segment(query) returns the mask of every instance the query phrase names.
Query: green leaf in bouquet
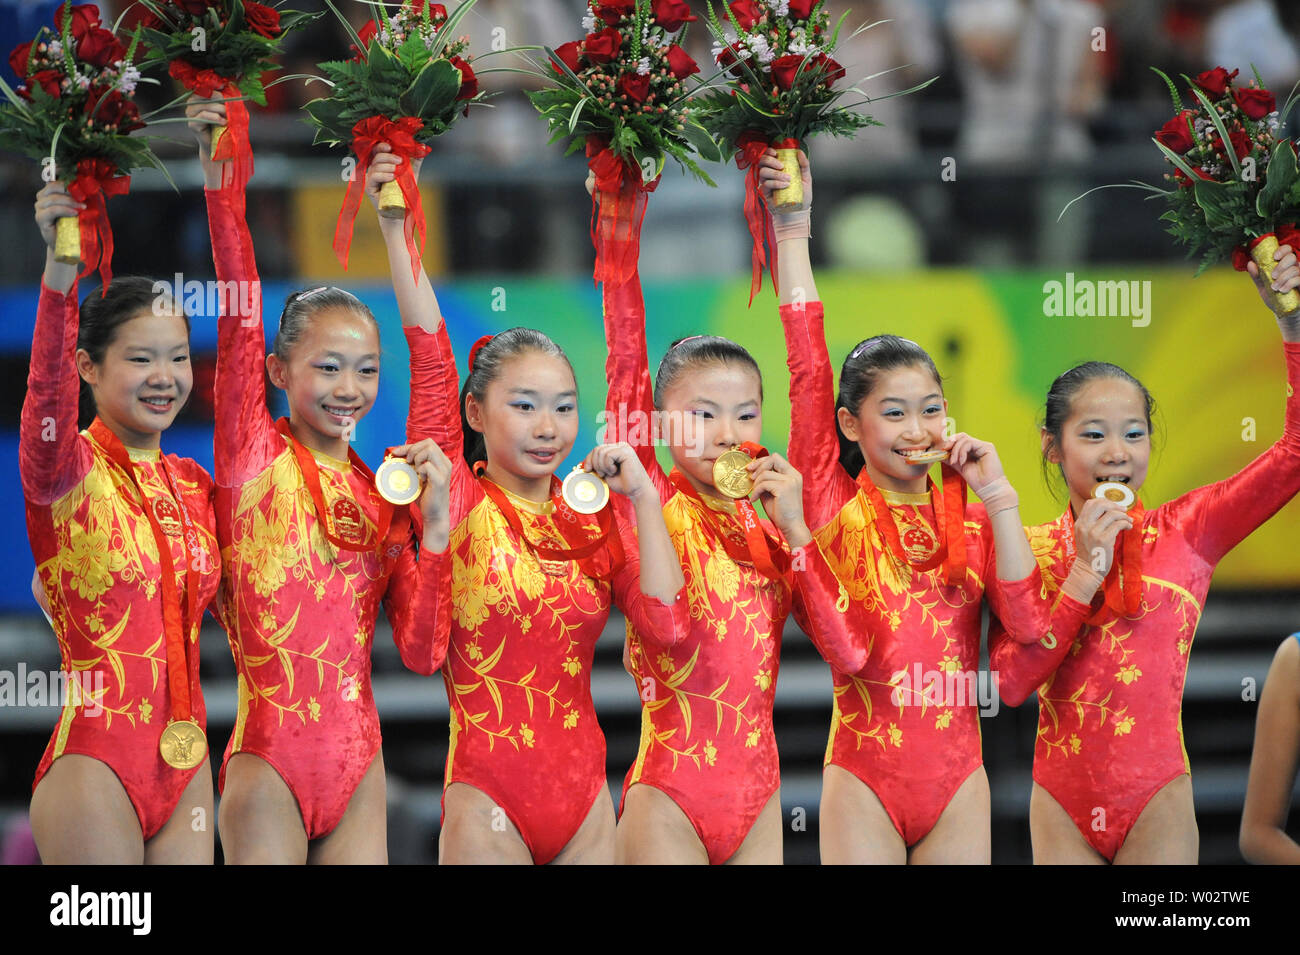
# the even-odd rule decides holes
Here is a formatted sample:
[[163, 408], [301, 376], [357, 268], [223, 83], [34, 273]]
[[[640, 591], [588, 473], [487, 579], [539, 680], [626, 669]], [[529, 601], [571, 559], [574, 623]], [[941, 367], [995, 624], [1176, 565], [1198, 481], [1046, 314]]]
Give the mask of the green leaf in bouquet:
[[681, 134], [700, 156], [704, 160], [710, 162], [720, 162], [724, 161], [722, 149], [716, 141], [703, 126], [692, 120], [687, 120]]
[[1164, 80], [1169, 90], [1173, 104], [1176, 113], [1181, 112], [1183, 106], [1180, 94], [1177, 87], [1167, 74], [1155, 67], [1150, 68]]
[[1204, 213], [1206, 224], [1213, 231], [1230, 231], [1240, 214], [1243, 197], [1237, 183], [1222, 183], [1206, 180], [1199, 180], [1192, 186], [1196, 201]]
[[231, 7], [231, 14], [225, 27], [225, 31], [233, 35], [243, 30], [245, 23], [245, 14], [242, 0], [232, 0]]
[[310, 121], [319, 127], [313, 145], [325, 142], [333, 143], [341, 141], [344, 128], [341, 117], [346, 105], [331, 97], [325, 97], [311, 100], [303, 107], [310, 117]]
[[573, 134], [583, 110], [591, 100], [588, 96], [581, 97], [573, 108], [568, 120], [568, 130], [569, 134]]
[[1266, 170], [1264, 184], [1257, 195], [1255, 208], [1258, 214], [1265, 222], [1275, 225], [1277, 218], [1287, 207], [1287, 198], [1300, 179], [1300, 173], [1297, 169], [1297, 158], [1292, 143], [1284, 138], [1275, 145]]
[[236, 85], [244, 97], [261, 106], [267, 106], [265, 89], [259, 75], [249, 75], [242, 77]]
[[460, 71], [446, 59], [439, 59], [430, 62], [419, 72], [410, 88], [399, 97], [398, 103], [404, 114], [423, 118], [439, 115], [453, 103], [461, 85]]
[[434, 41], [430, 48], [430, 56], [436, 58], [440, 56], [451, 38], [455, 37], [455, 32], [459, 24], [468, 14], [478, 0], [465, 0], [455, 10], [450, 12], [447, 18], [435, 34]]
[[1166, 157], [1188, 177], [1193, 182], [1199, 181], [1201, 178], [1181, 156], [1174, 152], [1163, 144], [1153, 138], [1152, 140]]
[[425, 63], [429, 62], [430, 54], [421, 35], [417, 32], [412, 32], [398, 48], [396, 52], [397, 58], [403, 67], [411, 74], [416, 74]]
[[[648, 147], [639, 145], [631, 150], [634, 158], [638, 173], [645, 182], [649, 182], [662, 175], [665, 162], [665, 157], [662, 151], [652, 146]], [[647, 175], [647, 170], [652, 170], [651, 174]]]

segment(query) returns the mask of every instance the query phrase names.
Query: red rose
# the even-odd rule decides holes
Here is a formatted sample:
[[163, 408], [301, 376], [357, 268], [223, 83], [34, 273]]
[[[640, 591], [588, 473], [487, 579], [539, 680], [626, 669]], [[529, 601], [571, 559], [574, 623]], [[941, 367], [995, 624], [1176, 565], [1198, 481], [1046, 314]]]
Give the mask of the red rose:
[[1188, 127], [1188, 118], [1196, 115], [1195, 110], [1182, 110], [1178, 115], [1167, 122], [1160, 130], [1156, 132], [1154, 138], [1173, 152], [1181, 154], [1187, 152], [1192, 146], [1194, 141]]
[[1195, 84], [1199, 87], [1213, 99], [1216, 99], [1223, 96], [1230, 81], [1239, 74], [1239, 70], [1235, 70], [1229, 74], [1224, 67], [1217, 67], [1211, 70], [1200, 73], [1195, 80]]
[[1237, 130], [1233, 130], [1228, 134], [1238, 160], [1250, 154], [1253, 148], [1254, 144], [1249, 135], [1243, 131]]
[[774, 83], [782, 90], [790, 90], [799, 72], [804, 59], [801, 55], [790, 54], [774, 59], [770, 65]]
[[152, 11], [146, 10], [140, 16], [137, 24], [145, 29], [162, 30], [167, 26], [163, 19]]
[[21, 79], [27, 78], [33, 44], [31, 41], [20, 45], [11, 52], [8, 62], [15, 75]]
[[111, 31], [95, 27], [77, 43], [76, 54], [78, 59], [99, 68], [103, 68], [125, 57], [126, 49]]
[[813, 62], [814, 66], [825, 70], [822, 82], [829, 86], [846, 75], [845, 69], [832, 58], [824, 54], [819, 54]]
[[684, 79], [693, 74], [700, 72], [700, 68], [690, 55], [685, 52], [679, 45], [674, 44], [668, 50], [666, 56], [668, 66], [674, 77], [680, 80]]
[[[94, 4], [82, 4], [70, 7], [71, 23], [70, 27], [73, 38], [79, 40], [92, 30], [102, 26], [98, 9]], [[54, 29], [61, 34], [65, 17], [64, 9], [61, 5], [54, 15]]]
[[736, 18], [736, 22], [740, 24], [740, 29], [747, 31], [759, 21], [768, 10], [761, 4], [757, 3], [757, 0], [735, 0], [730, 4], [732, 12]]
[[[1188, 187], [1193, 185], [1194, 181], [1184, 174], [1181, 169], [1176, 168], [1174, 172], [1175, 180], [1179, 182], [1180, 187]], [[1217, 181], [1198, 167], [1192, 166], [1193, 171], [1200, 180], [1211, 181]]]
[[749, 52], [733, 44], [726, 47], [720, 52], [716, 58], [718, 65], [729, 70], [732, 76], [740, 77], [744, 75], [744, 68], [741, 61], [748, 58], [740, 54]]
[[[576, 74], [581, 70], [581, 52], [579, 43], [575, 41], [570, 41], [558, 47], [554, 51], [558, 60]], [[563, 72], [555, 60], [551, 61], [557, 73]]]
[[[445, 6], [440, 3], [427, 4], [431, 21], [438, 23], [447, 19], [447, 12]], [[422, 12], [426, 5], [425, 0], [412, 0], [411, 5], [411, 9], [417, 14]]]
[[608, 27], [596, 33], [588, 34], [583, 40], [583, 51], [588, 59], [593, 63], [606, 63], [613, 59], [619, 51], [622, 40], [622, 34], [614, 27]]
[[632, 73], [623, 75], [619, 81], [619, 89], [625, 96], [638, 102], [643, 102], [649, 93], [650, 81], [649, 75], [643, 75]]
[[370, 41], [377, 35], [378, 31], [374, 20], [372, 19], [362, 26], [358, 32], [358, 37], [361, 43], [360, 49], [355, 44], [350, 47], [354, 51], [353, 62], [361, 62], [365, 60]]
[[1231, 255], [1231, 260], [1233, 268], [1242, 272], [1247, 271], [1247, 265], [1252, 259], [1247, 249], [1243, 245], [1233, 249]]
[[632, 17], [635, 12], [636, 0], [608, 0], [597, 5], [596, 15], [609, 26], [613, 26], [625, 17]]
[[679, 29], [687, 22], [695, 22], [698, 18], [690, 12], [690, 7], [682, 0], [653, 0], [653, 13], [656, 20], [663, 29], [668, 32], [673, 32]]
[[144, 128], [144, 123], [140, 121], [137, 106], [120, 92], [111, 88], [95, 87], [90, 90], [85, 109], [86, 115], [94, 117], [95, 122], [103, 126], [114, 127], [121, 133], [126, 133], [136, 129]]
[[478, 93], [478, 81], [469, 63], [458, 56], [452, 56], [449, 61], [460, 71], [461, 79], [460, 90], [456, 98], [459, 101], [473, 98]]
[[27, 80], [28, 88], [38, 85], [51, 97], [60, 98], [62, 91], [61, 85], [63, 77], [59, 70], [50, 69], [34, 72]]
[[817, 0], [789, 0], [788, 8], [790, 18], [796, 20], [806, 19], [810, 16], [812, 8], [816, 5]]
[[261, 35], [268, 38], [274, 38], [280, 34], [280, 15], [278, 11], [266, 5], [249, 0], [245, 0], [244, 9], [246, 22], [251, 29]]
[[1255, 120], [1261, 119], [1276, 109], [1276, 104], [1274, 96], [1271, 92], [1265, 89], [1251, 88], [1234, 88], [1233, 95], [1237, 104], [1248, 117]]
[[755, 0], [734, 0], [728, 6], [742, 30], [749, 31], [762, 17], [767, 10]]

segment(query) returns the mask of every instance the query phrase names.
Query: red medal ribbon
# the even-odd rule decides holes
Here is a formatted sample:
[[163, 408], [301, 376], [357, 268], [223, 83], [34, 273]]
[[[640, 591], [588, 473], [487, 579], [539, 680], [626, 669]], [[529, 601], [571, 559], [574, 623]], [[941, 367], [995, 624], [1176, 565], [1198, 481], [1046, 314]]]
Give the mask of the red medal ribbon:
[[[675, 467], [670, 474], [670, 480], [674, 487], [698, 504], [708, 525], [733, 560], [753, 565], [762, 574], [772, 580], [784, 580], [788, 586], [791, 582], [791, 559], [780, 539], [769, 534], [762, 528], [752, 502], [745, 498], [734, 499], [738, 520], [747, 544], [742, 550], [719, 525], [713, 511], [694, 487]], [[752, 458], [768, 456], [769, 451], [753, 442], [745, 442], [738, 448]]]
[[118, 437], [97, 416], [87, 431], [131, 482], [140, 498], [141, 507], [149, 523], [159, 555], [168, 686], [171, 700], [171, 719], [177, 721], [192, 720], [191, 695], [187, 658], [187, 641], [204, 608], [197, 608], [198, 573], [190, 556], [192, 548], [198, 549], [198, 534], [172, 479], [161, 451], [158, 458], [160, 467], [182, 516], [185, 527], [182, 544], [186, 569], [186, 586], [183, 606], [176, 580], [176, 573], [166, 532], [162, 528], [125, 447]]
[[[771, 215], [761, 197], [759, 173], [759, 161], [771, 145], [763, 134], [752, 131], [741, 134], [737, 140], [736, 164], [740, 170], [748, 169], [745, 188], [744, 215], [752, 240], [752, 273], [750, 303], [761, 288], [764, 268], [768, 266], [776, 290], [777, 262], [777, 248]], [[775, 146], [797, 148], [797, 140], [783, 140]]]
[[[487, 462], [479, 461], [474, 464], [473, 471], [485, 493], [500, 510], [510, 528], [530, 551], [541, 560], [558, 561], [577, 561], [586, 575], [605, 581], [612, 580], [625, 562], [625, 553], [616, 525], [613, 507], [605, 507], [595, 515], [600, 529], [594, 538], [586, 538], [580, 527], [582, 520], [563, 499], [560, 481], [552, 474], [550, 500], [554, 507], [557, 528], [569, 547], [561, 548], [534, 543], [525, 533], [517, 510], [504, 490], [484, 474]], [[594, 559], [602, 549], [607, 553], [607, 567]]]
[[967, 557], [964, 536], [966, 494], [965, 482], [957, 471], [947, 465], [941, 465], [942, 489], [927, 475], [927, 483], [937, 525], [938, 548], [930, 558], [920, 562], [912, 562], [904, 550], [894, 517], [880, 490], [875, 486], [864, 466], [857, 476], [857, 482], [869, 499], [877, 515], [877, 521], [888, 548], [897, 563], [901, 565], [910, 565], [919, 571], [927, 571], [943, 564], [945, 582], [950, 586], [960, 586], [966, 579]]
[[373, 153], [380, 142], [388, 143], [390, 152], [407, 160], [399, 166], [396, 179], [406, 204], [404, 220], [404, 236], [411, 261], [413, 278], [418, 282], [420, 256], [414, 236], [419, 234], [419, 249], [424, 248], [426, 227], [420, 196], [411, 161], [425, 156], [431, 151], [428, 146], [416, 142], [414, 136], [423, 130], [422, 121], [415, 117], [403, 117], [394, 122], [383, 116], [376, 116], [357, 122], [353, 128], [352, 149], [358, 159], [358, 166], [349, 184], [336, 226], [333, 247], [340, 262], [346, 271], [351, 246], [354, 224], [365, 190], [366, 175]]
[[106, 209], [106, 197], [127, 194], [130, 183], [130, 175], [118, 175], [117, 167], [103, 159], [82, 159], [76, 166], [76, 176], [67, 189], [73, 199], [88, 206], [78, 212], [83, 269], [79, 274], [79, 278], [87, 275], [98, 266], [104, 294], [112, 278], [111, 262], [114, 248], [112, 232]]
[[645, 184], [638, 168], [629, 166], [609, 149], [607, 142], [600, 137], [592, 135], [586, 140], [586, 154], [589, 166], [596, 179], [593, 200], [591, 235], [596, 254], [593, 281], [613, 287], [623, 284], [635, 274], [639, 257], [641, 228], [648, 203], [648, 194], [657, 188], [659, 178]]
[[[1085, 622], [1089, 625], [1104, 625], [1112, 613], [1118, 617], [1134, 616], [1141, 607], [1142, 569], [1141, 550], [1144, 508], [1140, 500], [1136, 498], [1127, 512], [1133, 519], [1134, 527], [1120, 532], [1115, 543], [1112, 565], [1104, 581], [1103, 598]], [[1070, 561], [1074, 560], [1073, 510], [1069, 509], [1071, 535], [1067, 542], [1067, 556]]]
[[[336, 533], [344, 519], [350, 519], [360, 526], [360, 508], [351, 500], [338, 500], [330, 510], [325, 507], [318, 466], [310, 451], [293, 437], [287, 417], [276, 421], [276, 430], [286, 438], [294, 454], [312, 499], [315, 515], [328, 541], [338, 549], [357, 552], [375, 551], [382, 546], [382, 556], [391, 560], [400, 554], [402, 541], [410, 529], [410, 505], [399, 508], [376, 494], [379, 517], [378, 527], [373, 539], [360, 537], [350, 540]], [[374, 475], [350, 445], [347, 455], [352, 466], [373, 485]]]

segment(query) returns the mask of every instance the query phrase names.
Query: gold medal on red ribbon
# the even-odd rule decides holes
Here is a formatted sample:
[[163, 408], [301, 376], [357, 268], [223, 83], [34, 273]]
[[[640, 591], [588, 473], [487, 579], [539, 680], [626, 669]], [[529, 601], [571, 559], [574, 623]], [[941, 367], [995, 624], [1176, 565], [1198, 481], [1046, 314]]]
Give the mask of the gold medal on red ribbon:
[[725, 452], [715, 459], [713, 466], [714, 485], [721, 494], [733, 499], [746, 498], [753, 490], [754, 483], [747, 469], [753, 458], [740, 448], [734, 448]]
[[610, 493], [607, 483], [594, 473], [582, 470], [581, 466], [577, 466], [567, 475], [562, 484], [561, 491], [564, 500], [573, 511], [586, 515], [595, 514], [603, 509], [609, 501]]
[[378, 491], [384, 499], [397, 506], [404, 506], [413, 502], [420, 496], [421, 484], [418, 473], [404, 458], [388, 457], [377, 470], [375, 480]]
[[204, 732], [194, 720], [173, 720], [166, 725], [160, 738], [159, 747], [162, 758], [168, 765], [181, 770], [191, 769], [201, 764], [207, 755], [207, 746]]
[[162, 497], [153, 497], [152, 504], [154, 515], [165, 534], [170, 537], [179, 537], [182, 533], [182, 527], [179, 512], [176, 505], [170, 498]]
[[1102, 500], [1107, 500], [1121, 505], [1126, 510], [1132, 505], [1135, 499], [1135, 493], [1122, 482], [1111, 482], [1102, 482], [1094, 489], [1093, 496]]

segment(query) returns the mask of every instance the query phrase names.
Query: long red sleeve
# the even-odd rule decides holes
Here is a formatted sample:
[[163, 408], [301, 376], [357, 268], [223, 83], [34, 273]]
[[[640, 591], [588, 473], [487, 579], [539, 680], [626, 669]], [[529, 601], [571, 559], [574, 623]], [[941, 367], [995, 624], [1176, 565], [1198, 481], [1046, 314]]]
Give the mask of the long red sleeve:
[[24, 495], [29, 504], [48, 505], [59, 499], [81, 480], [91, 468], [93, 454], [86, 442], [77, 440], [80, 380], [75, 362], [79, 320], [76, 282], [66, 295], [51, 290], [42, 282], [33, 339], [26, 394], [21, 411], [19, 445], [19, 466]]
[[[262, 321], [261, 287], [254, 257], [251, 237], [244, 219], [233, 208], [230, 189], [214, 190], [205, 190], [215, 268], [218, 280], [246, 293], [234, 295], [218, 320], [218, 351], [214, 387], [214, 477], [218, 487], [237, 488], [262, 471], [284, 447], [267, 410], [265, 388], [265, 338]], [[244, 310], [246, 301], [253, 306]]]
[[690, 605], [683, 586], [673, 603], [664, 604], [656, 597], [642, 593], [640, 559], [633, 507], [625, 498], [616, 497], [612, 503], [616, 510], [618, 529], [625, 554], [625, 564], [612, 580], [614, 603], [624, 614], [636, 632], [660, 645], [674, 646], [685, 640], [691, 633]]
[[868, 647], [875, 635], [891, 633], [887, 618], [870, 612], [863, 601], [853, 601], [828, 563], [817, 542], [813, 541], [793, 554], [793, 612], [797, 622], [826, 661], [837, 670], [850, 674], [859, 672], [866, 664]]
[[606, 375], [608, 386], [606, 405], [606, 442], [626, 441], [633, 447], [664, 504], [675, 493], [655, 456], [651, 423], [654, 419], [653, 386], [650, 378], [645, 330], [645, 308], [639, 277], [634, 275], [629, 281], [612, 288], [607, 284], [602, 286], [605, 332], [607, 348]]
[[989, 641], [989, 669], [995, 676], [999, 695], [1007, 705], [1019, 706], [1056, 671], [1084, 627], [1091, 608], [1058, 591], [1051, 607], [1049, 623], [1039, 639], [1032, 643], [1025, 643], [1012, 636], [999, 617], [991, 621]]
[[853, 478], [840, 465], [833, 376], [825, 339], [822, 302], [808, 302], [801, 308], [793, 304], [781, 306], [780, 313], [786, 340], [790, 383], [791, 421], [788, 459], [803, 478], [803, 495], [808, 525], [815, 532], [826, 526], [858, 490]]
[[1272, 516], [1300, 491], [1300, 343], [1284, 343], [1284, 354], [1287, 366], [1288, 388], [1283, 434], [1273, 445], [1238, 473], [1222, 481], [1192, 491], [1165, 505], [1169, 520], [1180, 528], [1191, 546], [1211, 565], [1217, 564], [1227, 553]]
[[441, 667], [447, 656], [451, 622], [451, 572], [452, 558], [448, 552], [436, 553], [416, 547], [412, 541], [404, 550], [392, 572], [383, 600], [384, 609], [393, 630], [393, 637], [406, 667], [422, 675], [431, 675]]

